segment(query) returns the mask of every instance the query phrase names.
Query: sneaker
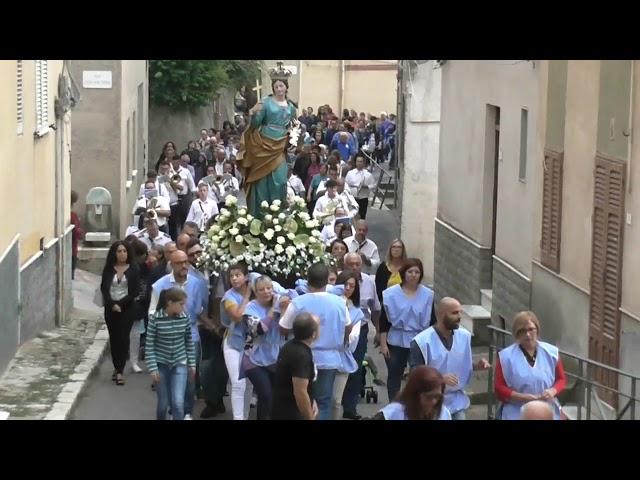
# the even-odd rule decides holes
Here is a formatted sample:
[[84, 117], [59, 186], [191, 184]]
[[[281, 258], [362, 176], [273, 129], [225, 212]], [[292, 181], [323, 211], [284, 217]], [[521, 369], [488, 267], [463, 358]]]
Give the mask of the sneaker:
[[193, 420], [192, 415], [188, 414], [186, 414], [184, 418], [184, 420]]
[[143, 371], [143, 369], [139, 366], [137, 362], [132, 362], [131, 368], [134, 373], [142, 373]]

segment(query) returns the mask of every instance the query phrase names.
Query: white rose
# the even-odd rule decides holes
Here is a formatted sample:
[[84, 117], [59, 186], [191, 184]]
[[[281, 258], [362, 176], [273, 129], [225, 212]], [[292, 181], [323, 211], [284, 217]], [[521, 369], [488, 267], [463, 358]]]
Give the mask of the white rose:
[[286, 217], [284, 213], [280, 213], [278, 216], [278, 217], [280, 220], [284, 220]]
[[273, 218], [271, 214], [267, 214], [264, 219], [268, 222], [272, 221]]
[[277, 199], [272, 202], [273, 204], [274, 205], [279, 206], [281, 204], [281, 200]]
[[267, 201], [263, 201], [261, 204], [261, 207], [266, 208], [270, 207], [269, 206], [268, 202]]
[[264, 250], [266, 247], [267, 246], [262, 243], [261, 242], [259, 246], [261, 250]]
[[309, 240], [309, 244], [313, 244], [317, 242], [317, 239], [313, 237], [310, 237]]
[[276, 225], [279, 223], [279, 220], [276, 218], [273, 219], [273, 224]]
[[304, 221], [308, 221], [310, 218], [309, 214], [305, 212], [303, 212], [299, 214], [300, 218]]
[[312, 234], [314, 237], [319, 237], [317, 238], [321, 237], [321, 232], [318, 230], [314, 230], [313, 229]]
[[237, 235], [235, 238], [235, 241], [238, 243], [242, 243], [244, 239], [241, 235]]
[[314, 220], [310, 220], [305, 222], [305, 226], [308, 228], [313, 228], [317, 225], [316, 224]]
[[279, 225], [277, 225], [274, 227], [275, 231], [275, 232], [279, 232], [282, 231], [282, 227]]
[[220, 248], [216, 250], [216, 255], [220, 257], [224, 255], [224, 251]]
[[219, 236], [215, 235], [212, 238], [212, 242], [217, 243], [219, 242], [220, 238]]
[[293, 256], [296, 255], [297, 251], [297, 249], [293, 246], [289, 246], [286, 248], [286, 252], [289, 256]]
[[289, 233], [288, 232], [287, 237], [290, 240], [294, 240], [295, 238], [295, 234], [291, 233]]
[[287, 242], [286, 241], [284, 237], [280, 236], [276, 238], [276, 240], [278, 244], [283, 245], [283, 244]]
[[218, 225], [214, 225], [213, 227], [212, 225], [212, 231], [215, 233], [219, 233], [220, 231], [220, 227]]
[[243, 255], [239, 255], [234, 259], [238, 262], [242, 261], [244, 260], [244, 256]]
[[241, 225], [246, 226], [248, 225], [248, 220], [245, 218], [241, 218], [243, 217], [239, 218], [238, 217], [237, 223]]
[[226, 231], [222, 230], [221, 230], [219, 234], [220, 239], [221, 238], [224, 238], [226, 235], [227, 234]]
[[229, 230], [229, 234], [232, 236], [234, 236], [238, 235], [239, 231], [239, 229], [234, 227]]
[[272, 205], [270, 208], [271, 211], [276, 212], [280, 209], [278, 205]]
[[249, 214], [248, 216], [247, 214], [247, 219], [250, 223], [254, 218], [253, 216]]
[[247, 213], [247, 210], [245, 208], [241, 208], [238, 212], [238, 216], [239, 215], [244, 217]]
[[269, 228], [264, 234], [264, 236], [267, 240], [271, 240], [273, 237], [275, 233], [273, 229]]
[[284, 250], [284, 248], [280, 245], [276, 245], [274, 251], [275, 249], [276, 254], [281, 254]]
[[218, 246], [218, 244], [216, 243], [212, 243], [210, 246], [212, 250], [217, 250]]
[[221, 215], [226, 216], [230, 216], [230, 211], [228, 209], [224, 208], [222, 208], [220, 212]]
[[228, 206], [232, 206], [236, 204], [237, 204], [238, 201], [237, 198], [231, 195], [230, 195], [226, 198], [225, 203], [225, 205]]

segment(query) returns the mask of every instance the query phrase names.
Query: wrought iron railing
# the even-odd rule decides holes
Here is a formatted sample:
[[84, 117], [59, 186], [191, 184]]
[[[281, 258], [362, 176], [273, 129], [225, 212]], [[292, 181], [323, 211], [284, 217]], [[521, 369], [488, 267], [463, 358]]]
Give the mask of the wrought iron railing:
[[[568, 368], [568, 362], [564, 362], [566, 376], [576, 382], [559, 396], [563, 407], [573, 406], [577, 407], [576, 420], [589, 419], [611, 419], [620, 420], [629, 412], [628, 419], [636, 420], [636, 409], [640, 404], [640, 400], [637, 396], [637, 387], [640, 377], [618, 369], [559, 349], [561, 358], [570, 359], [570, 363], [577, 364], [577, 369]], [[495, 419], [495, 409], [497, 405], [494, 387], [495, 358], [498, 352], [512, 342], [511, 332], [489, 325], [490, 342], [489, 349], [489, 361], [492, 366], [489, 371], [488, 380], [488, 419]], [[602, 384], [594, 379], [598, 371], [618, 376], [617, 388]], [[627, 393], [619, 387], [623, 378], [630, 380], [630, 387]], [[607, 395], [615, 399], [611, 404], [604, 402], [600, 397]], [[615, 411], [614, 419], [605, 413], [607, 409]], [[594, 402], [599, 415], [592, 415]]]
[[377, 183], [373, 195], [371, 206], [374, 207], [377, 199], [380, 199], [380, 209], [384, 204], [384, 202], [387, 197], [387, 192], [393, 190], [393, 209], [397, 208], [398, 200], [398, 170], [397, 168], [392, 171], [386, 169], [367, 152], [361, 149], [362, 154], [368, 159], [372, 168], [372, 172], [374, 175], [377, 168], [380, 171]]

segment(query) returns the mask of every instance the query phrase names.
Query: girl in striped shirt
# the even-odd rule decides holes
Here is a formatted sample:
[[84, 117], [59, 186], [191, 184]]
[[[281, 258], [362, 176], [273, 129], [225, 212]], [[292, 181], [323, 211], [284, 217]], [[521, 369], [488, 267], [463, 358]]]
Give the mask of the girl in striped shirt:
[[196, 357], [189, 318], [185, 311], [186, 293], [178, 287], [163, 290], [160, 294], [156, 311], [149, 321], [146, 338], [146, 362], [154, 382], [158, 400], [156, 414], [157, 420], [165, 420], [167, 411], [170, 403], [173, 420], [184, 420], [184, 401], [188, 374], [193, 381], [195, 377]]

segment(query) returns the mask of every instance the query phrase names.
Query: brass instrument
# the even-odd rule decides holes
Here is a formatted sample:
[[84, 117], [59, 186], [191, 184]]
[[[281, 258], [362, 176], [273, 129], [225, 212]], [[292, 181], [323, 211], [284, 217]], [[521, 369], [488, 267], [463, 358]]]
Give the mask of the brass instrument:
[[180, 191], [184, 188], [180, 185], [182, 178], [178, 172], [175, 172], [170, 178], [170, 184], [172, 188], [176, 193]]
[[156, 210], [157, 204], [157, 200], [158, 199], [154, 198], [150, 200], [147, 200], [147, 204], [146, 217], [153, 220], [157, 220], [158, 216]]

